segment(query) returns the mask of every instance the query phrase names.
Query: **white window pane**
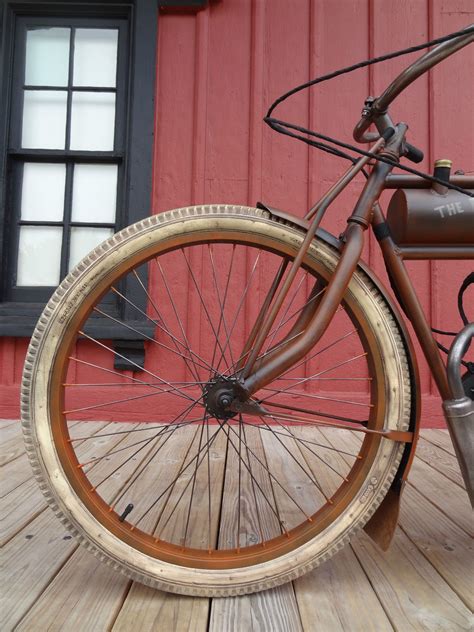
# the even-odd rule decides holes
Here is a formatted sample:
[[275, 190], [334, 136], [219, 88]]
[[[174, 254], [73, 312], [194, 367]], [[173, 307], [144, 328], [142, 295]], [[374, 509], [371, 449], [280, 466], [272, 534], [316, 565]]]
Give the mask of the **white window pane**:
[[105, 228], [77, 227], [72, 227], [71, 230], [69, 266], [69, 271], [85, 256], [100, 243], [109, 237], [113, 235], [114, 230]]
[[65, 185], [66, 168], [65, 164], [41, 163], [24, 163], [21, 199], [21, 219], [36, 221], [62, 221], [63, 216]]
[[74, 171], [72, 209], [72, 221], [82, 222], [115, 223], [116, 208], [117, 175], [118, 169], [117, 165], [76, 164]]
[[65, 143], [67, 93], [60, 91], [32, 91], [26, 90], [24, 94], [24, 102], [22, 136], [22, 147], [27, 148], [58, 149], [65, 149]]
[[77, 29], [75, 36], [73, 86], [115, 87], [116, 83], [118, 29]]
[[62, 228], [46, 226], [21, 226], [20, 231], [17, 276], [17, 286], [54, 286], [58, 284], [60, 279], [60, 267], [62, 236]]
[[25, 85], [54, 86], [67, 86], [68, 82], [69, 62], [70, 28], [40, 28], [27, 31], [26, 46]]
[[115, 95], [110, 93], [80, 92], [74, 92], [72, 100], [72, 115], [70, 149], [80, 150], [112, 151], [114, 147], [115, 105]]

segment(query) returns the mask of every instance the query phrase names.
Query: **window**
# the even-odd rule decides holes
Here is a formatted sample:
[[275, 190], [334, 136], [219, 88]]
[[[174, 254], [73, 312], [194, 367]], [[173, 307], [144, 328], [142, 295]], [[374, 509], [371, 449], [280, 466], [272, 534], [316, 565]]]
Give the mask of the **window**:
[[12, 180], [13, 193], [12, 199], [8, 261], [9, 270], [6, 291], [7, 300], [43, 300], [77, 262], [96, 245], [113, 234], [121, 219], [117, 201], [122, 188], [124, 165], [124, 129], [126, 64], [124, 59], [118, 64], [118, 52], [127, 48], [127, 21], [95, 21], [93, 27], [87, 26], [88, 20], [21, 18], [17, 20], [15, 39], [16, 49], [13, 77], [13, 111], [18, 113], [11, 118], [8, 154], [13, 161]]
[[[0, 335], [29, 336], [45, 303], [61, 279], [89, 250], [122, 227], [149, 214], [152, 176], [153, 101], [156, 51], [157, 0], [46, 3], [33, 0], [26, 2], [12, 0], [5, 3], [2, 39], [3, 65], [0, 119], [5, 151], [0, 158], [0, 177], [5, 186], [0, 192], [0, 219], [2, 267], [0, 294]], [[128, 313], [125, 301], [110, 296], [107, 307], [123, 320], [132, 321], [134, 329], [149, 335], [149, 324]], [[124, 328], [119, 326], [117, 332], [98, 317], [93, 335], [124, 339]], [[126, 296], [131, 289], [124, 287], [122, 291]]]

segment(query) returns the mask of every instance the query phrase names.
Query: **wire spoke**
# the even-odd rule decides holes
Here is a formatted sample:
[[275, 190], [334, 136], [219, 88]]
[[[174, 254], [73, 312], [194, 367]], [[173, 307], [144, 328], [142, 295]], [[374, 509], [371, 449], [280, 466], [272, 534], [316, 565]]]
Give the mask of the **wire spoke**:
[[[284, 437], [289, 437], [300, 443], [314, 445], [325, 449], [332, 450], [345, 455], [353, 457], [357, 459], [362, 458], [358, 455], [354, 454], [339, 449], [329, 445], [319, 443], [308, 439], [304, 439], [293, 434], [284, 434], [271, 428], [271, 433], [278, 434]], [[246, 425], [263, 430], [269, 431], [267, 427], [257, 423], [253, 423], [247, 420], [245, 422]], [[284, 429], [290, 432], [289, 428], [280, 424]], [[275, 416], [271, 415], [269, 416], [276, 421]]]
[[152, 318], [143, 310], [134, 303], [113, 286], [110, 289], [121, 298], [136, 310], [140, 313], [146, 317], [146, 319], [152, 323], [172, 339], [177, 345], [181, 345], [183, 347], [188, 351], [190, 355], [196, 356], [200, 361], [206, 364], [205, 360], [204, 360], [197, 354], [186, 345], [177, 339], [166, 327], [156, 320]]
[[165, 426], [157, 433], [150, 438], [142, 439], [125, 447], [121, 448], [102, 456], [92, 458], [86, 462], [79, 464], [78, 468], [79, 467], [83, 468], [88, 465], [103, 460], [103, 458], [120, 453], [131, 448], [144, 443], [148, 443], [156, 438], [168, 433], [174, 431], [175, 428], [179, 427], [199, 421], [201, 417], [195, 418], [197, 419], [188, 420], [185, 422], [171, 422]]
[[[151, 393], [147, 393], [139, 395], [132, 396], [125, 398], [99, 403], [84, 407], [73, 409], [63, 411], [63, 414], [70, 414], [104, 407], [128, 402], [133, 401], [139, 400], [150, 397], [170, 393], [176, 397], [176, 393], [174, 388], [171, 389], [167, 389], [161, 390], [156, 389]], [[200, 397], [195, 401], [199, 401]]]
[[[186, 520], [185, 530], [183, 540], [183, 547], [185, 547], [187, 538], [191, 513], [192, 505], [194, 497], [194, 492], [197, 478], [197, 474], [199, 466], [201, 462], [196, 461], [194, 472], [192, 478], [192, 484]], [[198, 453], [201, 451], [202, 442], [204, 434], [204, 422], [201, 426], [201, 429], [199, 442]], [[209, 456], [209, 449], [207, 453]], [[204, 418], [207, 418], [206, 414]]]
[[[269, 476], [282, 490], [291, 500], [298, 508], [305, 517], [309, 520], [312, 520], [307, 514], [295, 500], [293, 496], [288, 492], [280, 482], [264, 464], [248, 445], [247, 447], [249, 451], [255, 459], [267, 472]], [[232, 425], [226, 424], [230, 431], [232, 431], [238, 438], [238, 433], [233, 429]], [[238, 454], [238, 451], [233, 444], [232, 440], [230, 439], [232, 445]]]
[[[244, 461], [243, 463], [247, 470], [251, 478], [259, 490], [263, 498], [266, 502], [270, 509], [277, 519], [282, 533], [288, 534], [280, 515], [277, 503], [275, 501], [275, 506], [272, 505], [264, 491], [260, 485], [257, 479], [254, 477], [250, 468]], [[228, 444], [237, 452], [238, 452], [235, 446], [230, 438], [230, 431], [224, 432], [227, 436]], [[245, 441], [245, 445], [248, 455], [251, 454], [255, 457], [254, 453], [250, 450], [247, 443]], [[255, 459], [260, 463], [264, 469], [268, 471], [266, 467], [263, 465], [259, 459]], [[224, 425], [220, 426], [224, 428]], [[228, 425], [227, 428], [231, 428]]]
[[[191, 424], [193, 420], [183, 420], [183, 422], [177, 423], [162, 443], [159, 442], [162, 437], [160, 436], [152, 447], [148, 454], [152, 454], [148, 459], [148, 455], [143, 458], [145, 462], [143, 466], [138, 465], [134, 473], [124, 489], [120, 492], [119, 496], [115, 498], [113, 508], [118, 504], [125, 494], [137, 480], [175, 433], [177, 429], [185, 427]], [[156, 449], [153, 453], [153, 451], [156, 446]]]
[[[324, 347], [308, 357], [304, 357], [302, 360], [285, 371], [276, 379], [280, 380], [291, 371], [295, 370], [305, 363], [310, 361], [324, 352], [331, 348], [335, 346], [340, 342], [344, 340], [349, 337], [355, 333], [357, 333], [357, 329], [354, 329]], [[316, 376], [308, 376], [307, 381], [315, 379], [320, 374], [316, 374]], [[301, 380], [301, 378], [283, 378], [286, 379], [294, 379]]]
[[314, 410], [293, 406], [295, 405], [290, 405], [278, 403], [271, 401], [266, 402], [266, 406], [274, 407], [284, 409], [290, 411], [296, 412], [300, 412], [306, 414], [318, 416], [329, 419], [337, 421], [344, 421], [350, 423], [362, 425], [367, 425], [369, 420], [361, 420], [350, 417], [334, 414], [329, 413], [318, 410]]
[[274, 397], [278, 394], [284, 393], [298, 385], [306, 383], [310, 379], [318, 377], [335, 369], [348, 364], [362, 357], [366, 357], [368, 353], [364, 352], [347, 360], [341, 362], [328, 368], [323, 370], [308, 377], [304, 378], [289, 386], [260, 400], [261, 403], [266, 402], [270, 399]]
[[[242, 430], [244, 439], [244, 443], [246, 451], [247, 460], [251, 483], [253, 496], [254, 500], [257, 517], [258, 527], [260, 536], [260, 540], [263, 544], [264, 539], [262, 526], [262, 522], [260, 514], [259, 504], [257, 500], [254, 477], [252, 471], [249, 450], [248, 452], [245, 426], [242, 422]], [[240, 415], [240, 419], [242, 420], [242, 415]]]
[[219, 340], [219, 338], [211, 318], [207, 307], [204, 301], [203, 297], [192, 269], [187, 257], [183, 249], [181, 249], [186, 264], [192, 280], [195, 287], [201, 304], [204, 310], [206, 316], [215, 338], [216, 343], [219, 347], [221, 353], [223, 353], [223, 350]]
[[[267, 416], [271, 418], [274, 417], [295, 423], [310, 426], [321, 426], [332, 427], [345, 430], [349, 430], [368, 435], [377, 435], [382, 437], [386, 437], [391, 434], [389, 430], [377, 430], [364, 427], [359, 421], [359, 426], [353, 425], [342, 424], [338, 422], [323, 420], [318, 420], [302, 417], [295, 417], [291, 415], [282, 413], [272, 413]], [[393, 439], [397, 441], [401, 439]]]
[[152, 377], [160, 382], [169, 386], [181, 397], [192, 401], [192, 398], [186, 394], [180, 392], [177, 388], [172, 386], [169, 382], [161, 378], [155, 374], [143, 367], [142, 367], [130, 359], [92, 337], [79, 330], [78, 334], [83, 336], [109, 352], [125, 360], [134, 366], [140, 371], [142, 371], [148, 374]]
[[[311, 448], [306, 445], [304, 447], [309, 450], [312, 454], [326, 466], [348, 483], [348, 479], [342, 475]], [[279, 426], [287, 431], [293, 439], [299, 443], [313, 443], [315, 442], [301, 440], [294, 434], [288, 426], [284, 426], [277, 418], [273, 417], [272, 418]], [[327, 497], [318, 484], [317, 486], [318, 488], [328, 501], [331, 505], [332, 503]], [[276, 433], [267, 422], [265, 422], [267, 426], [271, 429], [274, 434], [283, 434], [281, 433]], [[318, 444], [322, 447], [326, 447], [321, 444]], [[353, 455], [357, 458], [358, 458], [358, 455]]]
[[[167, 334], [171, 336], [167, 326], [164, 319], [155, 302], [145, 287], [136, 270], [133, 271], [133, 272], [138, 282], [146, 294], [149, 299], [152, 306], [159, 319], [163, 323], [163, 327], [166, 331]], [[200, 380], [193, 360], [190, 361], [194, 364], [190, 365], [188, 361], [189, 360], [185, 360], [186, 365], [195, 378], [195, 379]], [[172, 338], [178, 350], [178, 342], [173, 336]], [[186, 348], [189, 354], [191, 355], [191, 350], [188, 344]], [[187, 338], [186, 341], [187, 344]]]
[[[114, 322], [121, 325], [137, 334], [155, 345], [163, 348], [170, 352], [183, 358], [183, 359], [187, 365], [189, 360], [191, 360], [195, 366], [196, 362], [192, 360], [192, 358], [186, 356], [178, 350], [174, 349], [150, 336], [146, 334], [139, 331], [123, 321], [118, 319], [103, 311], [96, 307], [94, 307], [94, 311]], [[199, 376], [191, 371], [195, 379], [199, 380]], [[198, 365], [205, 369], [207, 368], [203, 365]]]
[[[211, 480], [210, 469], [211, 471], [210, 462], [210, 451], [207, 451], [207, 464], [208, 486], [208, 551], [211, 552], [211, 539], [212, 515]], [[208, 443], [209, 441], [209, 418], [210, 417], [206, 416], [206, 437]]]
[[[105, 477], [93, 487], [96, 489], [101, 485], [144, 449], [151, 443], [156, 440], [159, 440], [165, 433], [165, 428], [164, 428], [151, 437], [147, 439], [134, 444], [132, 446], [128, 445], [126, 449], [128, 449], [140, 443], [144, 445], [139, 448], [124, 461], [116, 467]], [[185, 416], [192, 410], [193, 405], [190, 406], [179, 414], [168, 426], [172, 424], [172, 429], [168, 431], [170, 437], [178, 427], [183, 427], [192, 424], [193, 420], [178, 422], [177, 421], [181, 416]], [[114, 504], [111, 509], [112, 511], [121, 496], [116, 499]], [[111, 456], [109, 454], [105, 456]]]
[[[225, 350], [228, 346], [230, 355], [230, 363], [233, 364], [233, 358], [232, 349], [230, 343], [230, 338], [225, 316], [225, 307], [234, 259], [235, 251], [235, 244], [233, 244], [232, 253], [223, 299], [221, 300], [214, 260], [212, 253], [211, 245], [208, 243], [208, 250], [211, 263], [213, 279], [221, 311], [221, 313], [218, 328], [218, 335], [220, 334], [221, 326], [223, 326], [226, 337]], [[214, 373], [218, 373], [222, 361], [226, 359], [222, 353]], [[214, 366], [217, 345], [214, 345], [213, 356], [211, 363]]]
[[294, 302], [299, 291], [303, 283], [308, 277], [308, 272], [306, 271], [304, 275], [301, 275], [301, 278], [298, 284], [293, 293], [291, 298], [288, 302], [284, 311], [282, 314], [278, 324], [273, 331], [270, 331], [268, 335], [268, 340], [267, 349], [270, 349], [277, 334], [281, 329], [291, 318], [289, 316], [288, 321], [284, 321], [291, 307]]
[[[108, 387], [122, 387], [126, 386], [127, 388], [131, 386], [146, 386], [159, 387], [159, 383], [153, 382], [147, 382], [141, 381], [140, 384], [132, 383], [134, 384], [124, 384], [124, 382], [84, 383], [63, 383], [62, 386], [67, 387], [99, 387], [103, 388]], [[175, 386], [179, 385], [183, 388], [194, 386], [203, 385], [208, 382], [170, 381], [168, 382]]]
[[[230, 329], [229, 338], [224, 348], [224, 352], [229, 344], [235, 327], [243, 305], [248, 293], [250, 287], [252, 283], [255, 272], [260, 258], [261, 253], [260, 250], [254, 263], [247, 283], [245, 287], [240, 300]], [[235, 363], [233, 366], [228, 368], [223, 374], [227, 373], [233, 368], [235, 368]], [[238, 362], [245, 356], [240, 356], [242, 357], [238, 358], [236, 364], [240, 363]]]
[[[280, 437], [280, 433], [274, 433], [273, 430], [264, 417], [260, 417], [264, 422], [269, 430], [270, 430], [277, 440], [283, 447], [293, 460], [304, 473], [313, 484], [321, 493], [329, 504], [334, 504], [327, 496], [319, 484], [313, 476], [306, 469], [302, 464], [295, 456]], [[274, 418], [273, 419], [283, 427], [283, 425]], [[292, 434], [289, 436], [293, 436]]]
[[207, 369], [212, 370], [212, 366], [207, 363], [201, 356], [192, 351], [191, 347], [176, 305], [172, 295], [171, 291], [161, 264], [157, 258], [153, 259], [160, 273], [162, 279], [176, 319], [184, 341], [184, 345], [190, 354], [196, 355], [202, 362], [206, 365]]
[[[184, 460], [179, 470], [177, 475], [172, 482], [168, 484], [164, 491], [157, 497], [143, 514], [139, 518], [136, 523], [138, 525], [141, 520], [146, 516], [161, 499], [165, 495], [167, 491], [171, 490], [182, 475], [194, 462], [194, 460], [199, 458], [199, 453], [198, 453], [184, 466]], [[220, 424], [218, 428], [207, 443], [203, 446], [203, 449], [210, 448], [220, 430], [221, 430]], [[162, 526], [160, 531], [162, 531], [165, 527], [169, 520], [167, 520], [166, 524]], [[175, 509], [179, 502], [182, 496], [176, 501]]]
[[[321, 289], [315, 296], [311, 297], [302, 307], [295, 311], [282, 322], [274, 331], [269, 333], [269, 336], [273, 334], [274, 337], [279, 329], [289, 322], [293, 318], [300, 313], [309, 305], [316, 300], [325, 292], [326, 288]], [[343, 309], [341, 305], [336, 311], [336, 314]]]
[[[171, 421], [164, 424], [158, 425], [150, 425], [146, 423], [140, 428], [135, 427], [131, 429], [124, 430], [105, 433], [100, 434], [101, 437], [112, 436], [123, 434], [129, 434], [133, 433], [160, 429], [169, 427], [175, 421]], [[84, 441], [92, 439], [98, 437], [92, 435], [88, 437], [69, 438], [68, 442], [73, 443], [80, 441]], [[197, 421], [200, 417], [196, 419]]]
[[240, 548], [240, 542], [241, 520], [241, 514], [242, 472], [242, 453], [241, 455], [242, 447], [242, 415], [239, 415], [239, 430], [238, 437], [239, 441], [238, 446], [238, 493], [237, 500], [238, 504], [237, 513], [237, 535], [236, 542], [237, 550], [241, 549]]
[[318, 395], [307, 393], [303, 391], [295, 391], [286, 389], [283, 391], [265, 387], [262, 389], [275, 394], [280, 394], [283, 392], [289, 395], [297, 395], [301, 397], [305, 397], [314, 399], [330, 401], [358, 406], [368, 407], [373, 408], [374, 404], [363, 402], [356, 402], [351, 400], [347, 400], [326, 396]]

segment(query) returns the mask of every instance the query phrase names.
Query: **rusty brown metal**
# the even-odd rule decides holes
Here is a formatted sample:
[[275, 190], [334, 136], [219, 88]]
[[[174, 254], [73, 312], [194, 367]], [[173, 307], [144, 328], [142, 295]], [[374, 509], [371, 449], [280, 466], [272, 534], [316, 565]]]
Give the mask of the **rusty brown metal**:
[[[250, 356], [243, 373], [243, 388], [250, 395], [271, 382], [275, 378], [303, 358], [306, 354], [318, 341], [334, 316], [361, 256], [364, 241], [363, 234], [370, 224], [372, 206], [381, 194], [386, 176], [393, 167], [380, 161], [374, 168], [370, 177], [367, 181], [351, 216], [348, 220], [348, 226], [345, 233], [343, 250], [335, 272], [331, 278], [318, 307], [307, 327], [300, 335], [287, 340], [286, 344], [280, 345], [278, 352], [257, 360], [258, 354], [282, 304], [294, 277], [292, 274], [294, 266], [296, 274], [313, 239], [318, 225], [326, 206], [322, 205], [314, 217], [292, 268], [283, 285], [278, 296], [273, 305], [267, 322], [263, 327]], [[384, 139], [380, 139], [377, 147], [382, 147]], [[386, 155], [387, 148], [384, 148], [380, 155]], [[399, 142], [395, 137], [389, 144]]]
[[[313, 240], [325, 212], [331, 203], [352, 179], [360, 172], [371, 158], [364, 156], [345, 173], [329, 195], [325, 196], [316, 207], [306, 234], [289, 271], [256, 337], [242, 372], [242, 377], [244, 381], [243, 387], [250, 395], [273, 379], [271, 370], [263, 371], [258, 378], [247, 383], [247, 379], [251, 374], [261, 349], [302, 263]], [[276, 361], [273, 371], [283, 372], [288, 353], [287, 349], [299, 341], [288, 341], [288, 345], [281, 348], [276, 356], [265, 358], [264, 362], [270, 364]], [[375, 200], [382, 190], [385, 174], [383, 178], [382, 175], [367, 182], [364, 192], [367, 188], [372, 189]], [[311, 345], [311, 340], [302, 335], [306, 345], [290, 358], [291, 364], [302, 358], [316, 340]], [[339, 299], [336, 304], [332, 303], [333, 310], [330, 314], [322, 333], [331, 319], [354, 270], [356, 263], [355, 258], [351, 270], [340, 293]], [[381, 137], [375, 144], [371, 151], [376, 152], [385, 145], [385, 141]], [[326, 291], [324, 302], [328, 301]], [[381, 164], [380, 162], [377, 168], [382, 169]], [[375, 190], [379, 182], [379, 191]], [[360, 243], [360, 252], [363, 247]], [[361, 256], [359, 251], [357, 259]]]
[[446, 189], [442, 194], [432, 188], [428, 190], [420, 190], [400, 189], [395, 192], [390, 201], [387, 212], [387, 222], [394, 242], [399, 246], [411, 246], [428, 245], [432, 247], [439, 246], [441, 252], [443, 246], [453, 247], [464, 246], [474, 246], [474, 199], [456, 191]]
[[[387, 176], [384, 187], [386, 189], [397, 189], [401, 188], [406, 189], [427, 189], [431, 188], [432, 184], [429, 180], [413, 175], [391, 174]], [[450, 182], [455, 185], [467, 189], [474, 189], [474, 176], [468, 175], [459, 175], [455, 174], [450, 176]]]
[[[442, 399], [450, 399], [450, 390], [447, 379], [445, 365], [442, 360], [437, 346], [416, 293], [405, 266], [400, 252], [389, 234], [379, 240], [380, 245], [384, 259], [391, 281], [408, 317], [412, 324], [434, 378]], [[374, 207], [374, 226], [380, 225], [386, 221], [378, 203]]]
[[393, 538], [398, 521], [401, 497], [400, 491], [391, 487], [376, 512], [365, 526], [364, 529], [371, 538], [383, 551], [387, 551]]
[[455, 38], [440, 44], [418, 59], [395, 78], [379, 97], [375, 99], [371, 98], [363, 112], [362, 117], [355, 127], [353, 133], [353, 137], [357, 142], [366, 143], [372, 142], [378, 138], [378, 133], [367, 133], [368, 129], [373, 122], [377, 127], [379, 135], [392, 124], [386, 110], [392, 102], [403, 90], [420, 76], [443, 60], [474, 41], [474, 32], [468, 32]]
[[286, 259], [281, 264], [263, 302], [258, 315], [246, 342], [236, 366], [237, 371], [240, 371], [243, 367], [248, 355], [255, 343], [257, 336], [264, 321], [266, 315], [289, 264], [290, 260]]
[[399, 247], [400, 256], [405, 260], [429, 260], [433, 259], [448, 260], [469, 260], [474, 259], [474, 245], [472, 246], [443, 246], [442, 248], [438, 247], [424, 246], [405, 246]]

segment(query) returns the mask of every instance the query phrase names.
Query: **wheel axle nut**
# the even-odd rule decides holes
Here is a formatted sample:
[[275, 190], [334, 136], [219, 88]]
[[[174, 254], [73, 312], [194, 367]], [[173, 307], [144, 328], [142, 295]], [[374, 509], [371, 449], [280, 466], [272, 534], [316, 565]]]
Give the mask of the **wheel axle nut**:
[[222, 395], [219, 399], [219, 404], [224, 407], [229, 407], [232, 401], [231, 398], [227, 395]]

